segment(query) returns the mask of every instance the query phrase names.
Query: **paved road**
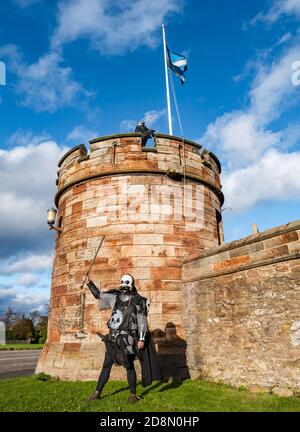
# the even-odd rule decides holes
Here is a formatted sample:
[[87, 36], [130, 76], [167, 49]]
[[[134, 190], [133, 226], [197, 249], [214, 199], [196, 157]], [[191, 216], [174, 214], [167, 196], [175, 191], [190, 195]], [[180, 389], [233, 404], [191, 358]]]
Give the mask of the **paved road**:
[[13, 350], [9, 351], [0, 351], [0, 378], [11, 378], [19, 376], [29, 376], [34, 373], [41, 350]]

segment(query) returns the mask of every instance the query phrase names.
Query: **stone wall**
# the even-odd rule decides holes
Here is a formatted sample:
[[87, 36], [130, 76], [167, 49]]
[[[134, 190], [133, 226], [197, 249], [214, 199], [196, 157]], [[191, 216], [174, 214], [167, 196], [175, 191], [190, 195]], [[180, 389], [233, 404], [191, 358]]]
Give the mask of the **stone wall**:
[[[185, 364], [185, 331], [182, 319], [182, 263], [184, 258], [216, 245], [220, 240], [221, 227], [217, 219], [223, 200], [220, 183], [220, 164], [212, 153], [202, 152], [201, 146], [196, 143], [162, 135], [157, 136], [155, 148], [142, 148], [140, 135], [134, 134], [98, 138], [91, 141], [90, 153], [82, 144], [72, 149], [59, 161], [58, 190], [55, 199], [58, 210], [58, 218], [62, 231], [56, 238], [51, 291], [51, 309], [48, 331], [48, 338], [38, 364], [37, 372], [44, 372], [66, 379], [96, 379], [103, 360], [104, 347], [95, 332], [108, 333], [106, 324], [111, 311], [99, 311], [97, 303], [89, 291], [85, 289], [85, 307], [81, 303], [81, 284], [102, 236], [106, 238], [95, 262], [90, 277], [103, 290], [118, 286], [122, 274], [129, 272], [134, 276], [139, 293], [147, 297], [150, 302], [149, 326], [154, 335], [162, 365], [167, 367], [167, 374], [179, 376], [178, 369], [187, 374]], [[85, 339], [78, 339], [82, 314], [84, 313]], [[124, 370], [118, 367], [113, 374], [113, 378], [124, 378]], [[170, 355], [173, 355], [173, 371], [170, 370]]]
[[195, 378], [201, 376], [217, 382], [227, 383], [237, 386], [246, 386], [257, 385], [264, 388], [282, 387], [300, 390], [300, 220], [295, 222], [256, 234], [218, 247], [200, 254], [197, 258], [186, 260], [183, 266], [183, 280], [184, 318], [187, 340], [187, 360], [191, 376]]

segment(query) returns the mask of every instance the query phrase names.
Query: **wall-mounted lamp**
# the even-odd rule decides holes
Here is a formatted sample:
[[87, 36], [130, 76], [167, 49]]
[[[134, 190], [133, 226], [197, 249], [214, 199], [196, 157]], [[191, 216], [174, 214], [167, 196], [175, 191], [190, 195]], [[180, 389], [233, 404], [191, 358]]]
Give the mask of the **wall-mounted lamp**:
[[47, 222], [49, 226], [49, 230], [51, 230], [53, 229], [59, 232], [60, 233], [62, 232], [62, 228], [58, 226], [54, 226], [55, 221], [57, 212], [58, 211], [54, 208], [50, 208], [52, 209], [47, 210]]

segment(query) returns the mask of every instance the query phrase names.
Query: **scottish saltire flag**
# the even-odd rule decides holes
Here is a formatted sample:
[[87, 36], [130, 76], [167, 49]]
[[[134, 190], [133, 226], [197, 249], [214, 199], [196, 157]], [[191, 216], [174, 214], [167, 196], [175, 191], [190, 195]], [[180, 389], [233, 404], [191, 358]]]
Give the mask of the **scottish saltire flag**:
[[186, 80], [184, 74], [187, 70], [187, 61], [185, 57], [184, 56], [171, 51], [167, 47], [168, 59], [168, 66], [176, 75], [180, 77], [182, 85], [183, 84], [184, 84]]

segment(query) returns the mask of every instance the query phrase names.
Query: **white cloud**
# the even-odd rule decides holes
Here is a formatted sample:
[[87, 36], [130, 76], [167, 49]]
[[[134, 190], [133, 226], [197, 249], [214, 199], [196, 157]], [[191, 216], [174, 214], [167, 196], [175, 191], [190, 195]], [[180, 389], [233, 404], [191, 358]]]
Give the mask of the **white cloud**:
[[137, 120], [133, 120], [127, 119], [122, 121], [120, 125], [120, 129], [122, 132], [133, 131], [135, 130], [135, 128], [139, 121], [144, 120], [147, 127], [151, 127], [156, 124], [158, 120], [166, 115], [166, 111], [165, 109], [163, 110], [152, 110], [145, 112], [143, 117], [141, 119]]
[[39, 255], [20, 253], [14, 256], [0, 260], [0, 316], [10, 306], [15, 310], [24, 313], [28, 313], [35, 309], [41, 312], [46, 312], [46, 305], [49, 299], [51, 279], [52, 257], [45, 255]]
[[78, 142], [76, 143], [86, 142], [98, 136], [99, 136], [99, 132], [94, 131], [90, 129], [83, 125], [79, 125], [74, 128], [67, 136], [67, 141]]
[[258, 118], [250, 112], [239, 111], [235, 111], [231, 113], [227, 113], [220, 117], [213, 123], [208, 126], [205, 134], [200, 141], [208, 146], [214, 145], [218, 148], [223, 160], [225, 158], [229, 167], [241, 166], [254, 161], [267, 149], [272, 146], [276, 146], [280, 143], [281, 133], [275, 133], [265, 129]]
[[287, 149], [291, 148], [300, 141], [300, 125], [296, 124], [289, 124], [286, 128], [282, 133], [281, 145], [281, 149]]
[[34, 134], [32, 131], [28, 130], [19, 129], [11, 135], [7, 140], [6, 143], [10, 146], [27, 146], [29, 142], [31, 144], [30, 145], [34, 146], [39, 144], [44, 141], [47, 141], [51, 139], [51, 137], [47, 132], [43, 132], [39, 134]]
[[[10, 70], [16, 75], [18, 80], [15, 86], [15, 90], [21, 97], [20, 101], [21, 105], [29, 107], [39, 112], [55, 112], [67, 106], [76, 106], [80, 105], [88, 111], [88, 98], [95, 94], [86, 90], [79, 82], [74, 79], [72, 67], [65, 66], [62, 47], [67, 43], [73, 42], [80, 38], [88, 38], [92, 47], [107, 55], [123, 54], [128, 51], [133, 51], [141, 46], [155, 47], [161, 42], [161, 37], [158, 37], [161, 23], [171, 14], [181, 12], [183, 5], [183, 0], [133, 0], [128, 0], [117, 3], [111, 0], [63, 0], [58, 3], [57, 26], [51, 38], [49, 51], [40, 57], [35, 63], [27, 64], [23, 59], [23, 55], [17, 46], [10, 44], [0, 47], [0, 57], [7, 59]], [[25, 7], [39, 0], [15, 0], [19, 6]]]
[[24, 292], [20, 291], [20, 292], [13, 288], [9, 287], [0, 287], [0, 314], [3, 314], [7, 309], [9, 305], [15, 311], [25, 313], [29, 313], [33, 311], [37, 311], [41, 313], [45, 313], [46, 306], [49, 302], [49, 294], [32, 292], [28, 291]]
[[35, 294], [37, 293], [31, 294], [30, 292], [27, 292], [23, 293], [18, 293], [11, 303], [12, 308], [18, 310], [22, 309], [23, 311], [26, 310], [29, 312], [36, 311], [43, 313], [45, 309], [45, 305], [49, 302], [49, 296], [44, 294]]
[[248, 94], [249, 104], [246, 108], [226, 113], [207, 126], [206, 133], [200, 141], [209, 147], [215, 146], [225, 166], [222, 181], [227, 205], [231, 206], [234, 210], [242, 210], [250, 207], [261, 201], [269, 199], [273, 200], [284, 199], [288, 196], [294, 197], [299, 190], [297, 186], [300, 182], [295, 161], [299, 162], [299, 153], [283, 153], [298, 143], [300, 138], [300, 128], [298, 124], [289, 124], [283, 129], [276, 131], [272, 130], [272, 123], [276, 120], [299, 100], [299, 88], [292, 85], [291, 80], [291, 65], [299, 57], [300, 45], [288, 48], [279, 59], [268, 66], [257, 63], [257, 72]]
[[143, 119], [148, 126], [150, 127], [154, 125], [160, 118], [166, 115], [166, 109], [158, 111], [152, 110], [145, 113]]
[[127, 120], [123, 120], [120, 125], [120, 131], [123, 132], [127, 132], [134, 131], [136, 126], [137, 126], [138, 121], [134, 120], [133, 120], [125, 119]]
[[37, 284], [39, 280], [39, 278], [31, 273], [26, 273], [19, 276], [19, 277], [16, 282], [17, 282], [18, 285], [24, 286], [26, 287], [31, 286], [31, 287]]
[[269, 68], [263, 65], [258, 65], [258, 71], [248, 95], [249, 99], [249, 107], [243, 110], [239, 110], [224, 114], [208, 126], [205, 134], [202, 138], [202, 142], [208, 146], [215, 145], [222, 156], [231, 167], [238, 165], [245, 165], [258, 159], [267, 149], [284, 145], [285, 140], [289, 132], [289, 142], [295, 142], [293, 139], [297, 130], [291, 125], [287, 131], [272, 132], [269, 127], [270, 123], [275, 120], [296, 101], [299, 96], [298, 88], [292, 85], [291, 80], [291, 65], [298, 58], [300, 46], [289, 49], [277, 63], [273, 63]]
[[300, 4], [299, 0], [277, 0], [273, 2], [273, 3], [270, 9], [266, 13], [260, 12], [251, 20], [251, 24], [254, 25], [260, 21], [271, 24], [275, 22], [284, 15], [289, 15], [294, 16], [298, 18], [300, 17]]
[[257, 75], [253, 83], [251, 91], [250, 90], [251, 111], [260, 119], [261, 123], [267, 123], [279, 117], [283, 111], [287, 109], [294, 100], [292, 97], [296, 97], [299, 93], [297, 88], [292, 85], [291, 78], [292, 72], [291, 67], [294, 62], [299, 59], [299, 54], [300, 44], [291, 48], [283, 54], [283, 56], [276, 63], [272, 63], [270, 67], [260, 67]]
[[[11, 195], [17, 200], [27, 200], [35, 202], [32, 211], [36, 211], [39, 201], [48, 200], [56, 188], [55, 183], [57, 163], [62, 154], [70, 148], [60, 148], [56, 142], [52, 141], [46, 141], [34, 146], [31, 145], [15, 147], [10, 150], [0, 150], [0, 165], [1, 195], [6, 196]], [[20, 210], [17, 215], [19, 217], [23, 214]], [[23, 223], [30, 223], [30, 220], [24, 220]]]
[[16, 290], [12, 288], [6, 287], [5, 288], [1, 287], [0, 292], [0, 300], [5, 299], [9, 297], [17, 295], [16, 294]]
[[1, 216], [0, 221], [0, 229], [1, 255], [7, 255], [32, 248], [39, 248], [49, 242], [50, 238], [47, 232], [46, 211], [52, 204], [56, 189], [55, 181], [56, 177], [57, 163], [60, 158], [69, 148], [61, 148], [55, 141], [46, 141], [36, 145], [30, 145], [18, 146], [8, 150], [0, 150], [0, 182], [1, 186], [0, 199]]
[[17, 273], [25, 273], [24, 277], [28, 277], [28, 272], [35, 271], [45, 270], [49, 270], [52, 266], [53, 258], [49, 255], [36, 255], [22, 256], [12, 256], [6, 260], [2, 260], [1, 265], [0, 274], [7, 275]]
[[279, 40], [276, 45], [278, 46], [284, 44], [289, 41], [290, 41], [292, 37], [292, 33], [288, 32], [284, 33], [282, 37]]
[[21, 105], [32, 108], [38, 112], [45, 112], [43, 111], [55, 112], [60, 109], [71, 105], [88, 97], [92, 94], [85, 90], [82, 85], [73, 79], [73, 72], [71, 68], [63, 65], [64, 61], [61, 54], [57, 52], [49, 52], [40, 57], [36, 63], [30, 64], [26, 64], [23, 60], [23, 56], [19, 48], [14, 45], [7, 45], [0, 48], [0, 57], [8, 59], [8, 63], [12, 72], [16, 75], [18, 80], [15, 89], [17, 93], [21, 96]]
[[223, 189], [226, 199], [226, 206], [230, 206], [236, 211], [245, 210], [250, 208], [258, 202], [273, 200], [290, 200], [299, 198], [300, 194], [299, 168], [300, 164], [300, 152], [288, 153], [282, 153], [276, 150], [272, 149], [267, 151], [265, 155], [256, 162], [246, 167], [227, 174], [223, 177]]
[[[46, 221], [46, 209], [53, 204], [53, 199], [56, 189], [55, 180], [58, 160], [69, 148], [62, 148], [53, 141], [43, 141], [38, 144], [39, 140], [48, 135], [44, 133], [36, 137], [31, 132], [19, 130], [10, 137], [9, 142], [22, 144], [7, 150], [0, 150], [0, 182], [1, 186], [0, 197], [1, 216], [0, 221], [0, 279], [5, 282], [6, 287], [0, 286], [0, 304], [1, 314], [9, 306], [24, 313], [36, 310], [43, 312], [48, 301], [49, 292], [45, 293], [45, 286], [50, 287], [50, 273], [52, 265], [53, 233], [49, 232]], [[23, 293], [24, 288], [30, 288], [30, 292]]]
[[58, 24], [53, 36], [51, 46], [56, 49], [67, 43], [72, 42], [80, 38], [88, 38], [92, 47], [106, 54], [122, 54], [127, 51], [133, 51], [140, 46], [147, 46], [153, 48], [159, 43], [158, 33], [163, 22], [170, 14], [179, 13], [182, 9], [183, 4], [182, 0], [153, 0], [150, 2], [147, 0], [128, 0], [120, 2], [114, 2], [111, 0], [79, 0], [66, 0], [59, 3], [58, 19]]

